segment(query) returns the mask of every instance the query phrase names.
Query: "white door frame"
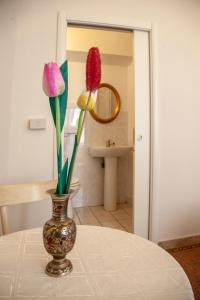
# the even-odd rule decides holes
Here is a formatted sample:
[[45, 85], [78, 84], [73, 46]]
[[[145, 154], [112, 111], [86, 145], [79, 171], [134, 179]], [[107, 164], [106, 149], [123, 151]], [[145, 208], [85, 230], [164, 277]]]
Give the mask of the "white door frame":
[[[149, 190], [149, 231], [148, 238], [156, 242], [158, 235], [158, 207], [159, 185], [159, 160], [158, 127], [159, 124], [158, 119], [159, 111], [157, 98], [155, 93], [156, 89], [155, 68], [156, 63], [155, 50], [154, 52], [155, 47], [154, 28], [152, 28], [152, 24], [148, 22], [142, 22], [134, 19], [131, 23], [127, 21], [127, 22], [113, 24], [106, 20], [104, 22], [100, 22], [96, 19], [84, 20], [84, 21], [80, 19], [72, 20], [66, 16], [65, 12], [59, 10], [58, 15], [57, 30], [56, 57], [59, 62], [58, 53], [62, 53], [66, 46], [66, 24], [73, 24], [85, 26], [87, 25], [118, 29], [117, 28], [142, 31], [148, 32], [149, 40], [149, 55], [150, 67], [149, 65], [150, 73], [150, 167]], [[54, 152], [54, 171], [55, 169], [55, 162], [57, 158]], [[55, 176], [55, 170], [54, 173]]]

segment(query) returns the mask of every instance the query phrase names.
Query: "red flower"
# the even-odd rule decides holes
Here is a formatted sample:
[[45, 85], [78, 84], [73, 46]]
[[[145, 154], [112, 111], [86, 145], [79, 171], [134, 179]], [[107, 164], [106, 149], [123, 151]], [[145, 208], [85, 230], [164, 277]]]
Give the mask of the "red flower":
[[99, 50], [97, 47], [94, 47], [90, 48], [88, 53], [86, 65], [86, 86], [87, 90], [91, 91], [91, 92], [96, 90], [99, 87], [101, 79], [101, 62]]

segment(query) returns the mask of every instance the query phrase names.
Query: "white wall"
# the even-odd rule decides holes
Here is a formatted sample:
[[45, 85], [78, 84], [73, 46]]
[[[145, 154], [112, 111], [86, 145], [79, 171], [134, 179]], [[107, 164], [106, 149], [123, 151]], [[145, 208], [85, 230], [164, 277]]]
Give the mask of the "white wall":
[[87, 52], [91, 47], [92, 44], [99, 48], [100, 52], [101, 53], [113, 55], [127, 56], [132, 57], [132, 32], [127, 31], [111, 30], [105, 30], [93, 28], [88, 28], [72, 27], [68, 26], [67, 35], [67, 50], [70, 51], [74, 51], [74, 50], [82, 52]]
[[[2, 139], [3, 150], [4, 148], [4, 141], [10, 145], [5, 147], [6, 152], [0, 157], [7, 170], [7, 178], [4, 178], [4, 169], [2, 169], [1, 176], [3, 177], [2, 182], [17, 182], [35, 180], [48, 179], [52, 178], [52, 155], [53, 150], [52, 143], [52, 126], [48, 100], [42, 91], [41, 82], [44, 63], [55, 58], [55, 52], [56, 30], [55, 25], [48, 25], [48, 15], [44, 16], [43, 21], [39, 20], [34, 25], [35, 15], [29, 11], [21, 17], [18, 12], [22, 6], [16, 2], [12, 6], [10, 1], [1, 1], [1, 13], [5, 22], [0, 26], [2, 33], [1, 47], [3, 46], [1, 53], [1, 62], [3, 65], [1, 75], [1, 89], [3, 93], [1, 100], [2, 107], [1, 112], [2, 116], [1, 121]], [[43, 117], [47, 119], [47, 129], [43, 131], [33, 131], [27, 130], [29, 118], [38, 118]], [[41, 48], [41, 43], [40, 41], [46, 39]], [[35, 13], [39, 13], [36, 9]]]
[[[167, 1], [155, 0], [140, 0], [80, 1], [60, 0], [56, 1], [42, 0], [14, 0], [0, 1], [1, 61], [5, 71], [0, 73], [1, 91], [1, 100], [3, 116], [0, 120], [1, 135], [2, 139], [0, 163], [1, 167], [1, 181], [5, 182], [33, 179], [40, 174], [42, 180], [50, 177], [52, 166], [51, 154], [52, 148], [52, 137], [48, 129], [40, 139], [40, 146], [36, 140], [37, 133], [24, 132], [27, 119], [33, 114], [48, 114], [46, 100], [41, 90], [41, 76], [43, 62], [54, 59], [55, 55], [56, 25], [56, 14], [58, 9], [65, 9], [68, 19], [93, 19], [100, 22], [123, 23], [133, 22], [138, 19], [152, 22], [155, 30], [155, 46], [156, 59], [155, 63], [157, 80], [156, 85], [156, 93], [159, 106], [158, 124], [159, 132], [158, 149], [160, 153], [159, 162], [160, 167], [159, 184], [159, 198], [156, 209], [157, 213], [154, 217], [157, 223], [155, 239], [162, 240], [194, 234], [200, 234], [200, 220], [199, 216], [200, 208], [200, 141], [199, 137], [200, 125], [199, 119], [200, 111], [200, 90], [199, 86], [200, 74], [200, 17], [200, 2], [196, 0], [171, 0]], [[23, 147], [20, 154], [19, 147], [20, 143]]]

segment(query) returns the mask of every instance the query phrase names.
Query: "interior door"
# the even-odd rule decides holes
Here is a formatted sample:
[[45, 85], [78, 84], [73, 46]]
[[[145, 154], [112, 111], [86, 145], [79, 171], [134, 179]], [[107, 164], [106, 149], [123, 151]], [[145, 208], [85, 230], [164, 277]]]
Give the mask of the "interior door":
[[133, 55], [134, 59], [134, 71], [135, 111], [135, 158], [134, 167], [135, 171], [134, 190], [133, 220], [134, 232], [135, 233], [145, 238], [149, 239], [149, 221], [150, 199], [150, 85], [149, 40], [149, 33], [146, 31], [139, 31], [135, 30], [133, 36], [134, 51]]

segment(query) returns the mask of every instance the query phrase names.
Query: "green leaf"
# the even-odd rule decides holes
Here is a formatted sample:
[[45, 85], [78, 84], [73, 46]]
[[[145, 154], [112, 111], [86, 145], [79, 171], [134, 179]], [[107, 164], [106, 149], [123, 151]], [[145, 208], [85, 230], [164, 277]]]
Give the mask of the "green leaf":
[[70, 164], [68, 175], [67, 180], [66, 188], [65, 192], [68, 193], [69, 191], [69, 189], [71, 181], [72, 174], [75, 160], [77, 149], [77, 135], [75, 135], [75, 138], [73, 151]]
[[[60, 68], [63, 78], [65, 82], [65, 90], [63, 94], [59, 96], [58, 95], [59, 100], [60, 110], [60, 125], [61, 133], [63, 128], [65, 120], [67, 106], [68, 92], [68, 64], [67, 59], [62, 65]], [[55, 97], [50, 97], [49, 100], [52, 114], [54, 122], [55, 127], [56, 125], [56, 108]]]
[[64, 194], [66, 189], [66, 181], [67, 177], [68, 165], [68, 159], [67, 159], [61, 172], [59, 175], [57, 187], [57, 189], [56, 193], [59, 194]]

